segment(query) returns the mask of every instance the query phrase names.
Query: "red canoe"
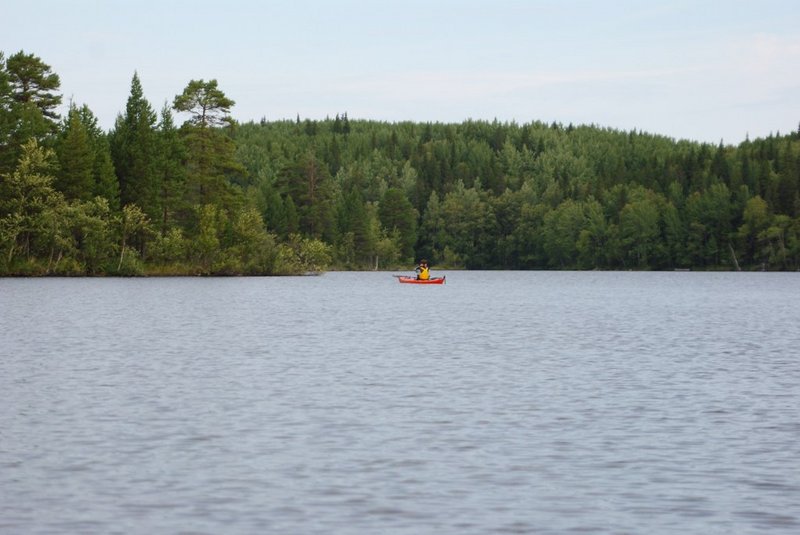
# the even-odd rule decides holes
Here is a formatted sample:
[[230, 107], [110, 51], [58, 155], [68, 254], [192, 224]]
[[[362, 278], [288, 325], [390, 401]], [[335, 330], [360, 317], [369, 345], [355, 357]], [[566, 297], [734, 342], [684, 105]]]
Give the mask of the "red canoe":
[[424, 280], [417, 279], [416, 277], [400, 276], [396, 276], [396, 277], [400, 283], [419, 284], [441, 284], [445, 283], [446, 277], [437, 277]]

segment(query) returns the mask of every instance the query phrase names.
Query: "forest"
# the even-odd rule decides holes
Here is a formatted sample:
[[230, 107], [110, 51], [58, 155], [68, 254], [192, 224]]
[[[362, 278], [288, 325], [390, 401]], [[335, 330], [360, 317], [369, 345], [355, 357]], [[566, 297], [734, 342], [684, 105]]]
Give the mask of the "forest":
[[129, 96], [110, 131], [103, 131], [88, 105], [70, 102], [64, 117], [56, 113], [62, 102], [59, 76], [40, 58], [22, 51], [8, 56], [0, 52], [0, 275], [296, 275], [335, 269], [409, 269], [424, 256], [434, 269], [800, 270], [800, 131], [741, 142], [738, 146], [680, 140], [641, 131], [621, 131], [600, 126], [466, 120], [456, 124], [352, 120], [344, 110], [322, 120], [306, 118], [237, 123], [230, 114], [235, 104], [215, 80], [193, 80], [158, 112], [147, 102], [139, 76], [133, 72]]

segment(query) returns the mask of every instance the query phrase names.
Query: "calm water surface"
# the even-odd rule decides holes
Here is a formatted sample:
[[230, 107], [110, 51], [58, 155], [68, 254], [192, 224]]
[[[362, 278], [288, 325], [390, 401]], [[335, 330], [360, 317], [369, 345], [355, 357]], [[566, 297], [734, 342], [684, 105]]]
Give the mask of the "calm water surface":
[[0, 279], [0, 533], [276, 533], [285, 534], [438, 533], [799, 533], [800, 522], [800, 274], [752, 273], [450, 272], [446, 286], [401, 286], [387, 273], [329, 273], [320, 277], [279, 278], [73, 279]]

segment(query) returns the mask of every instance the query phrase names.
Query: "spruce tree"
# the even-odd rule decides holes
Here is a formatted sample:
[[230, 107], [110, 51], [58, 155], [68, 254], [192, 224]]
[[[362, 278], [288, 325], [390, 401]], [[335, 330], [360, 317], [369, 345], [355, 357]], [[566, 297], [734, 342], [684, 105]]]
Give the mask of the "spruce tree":
[[120, 196], [119, 185], [112, 160], [107, 136], [104, 135], [94, 140], [95, 155], [94, 166], [94, 195], [105, 198], [108, 202], [110, 208], [115, 211], [120, 210]]
[[110, 148], [107, 134], [99, 127], [97, 118], [86, 104], [78, 109], [80, 119], [88, 134], [93, 156], [93, 196], [100, 196], [107, 200], [111, 210], [117, 211], [120, 207], [119, 186], [111, 157]]
[[63, 132], [57, 145], [56, 152], [60, 166], [55, 183], [56, 189], [62, 192], [67, 199], [82, 200], [88, 200], [92, 198], [94, 191], [94, 154], [90, 142], [88, 133], [82, 122], [77, 108], [71, 104], [66, 121], [64, 123]]
[[397, 188], [390, 188], [385, 193], [380, 203], [378, 212], [383, 228], [390, 233], [394, 231], [398, 232], [402, 258], [413, 258], [415, 244], [417, 240], [417, 213], [403, 191]]
[[165, 235], [173, 224], [173, 220], [182, 207], [181, 203], [183, 198], [185, 181], [185, 170], [182, 163], [185, 157], [186, 152], [173, 119], [169, 106], [165, 103], [162, 109], [160, 122], [158, 126], [158, 144], [159, 152], [156, 166], [161, 210], [161, 217], [156, 223], [162, 235]]
[[136, 204], [152, 219], [159, 220], [161, 212], [157, 196], [157, 185], [155, 163], [157, 159], [156, 134], [155, 129], [157, 117], [150, 104], [144, 97], [141, 83], [137, 73], [134, 73], [131, 85], [131, 92], [127, 102], [124, 115], [118, 116], [115, 127], [110, 136], [112, 158], [119, 182], [121, 205]]

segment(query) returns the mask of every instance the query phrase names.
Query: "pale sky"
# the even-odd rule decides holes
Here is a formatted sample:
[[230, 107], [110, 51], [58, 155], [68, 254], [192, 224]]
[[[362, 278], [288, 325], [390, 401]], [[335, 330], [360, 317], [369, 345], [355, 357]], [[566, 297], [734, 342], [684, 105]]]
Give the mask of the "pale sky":
[[640, 1], [541, 0], [283, 1], [180, 1], [0, 0], [0, 49], [7, 57], [20, 50], [37, 55], [60, 76], [64, 100], [88, 105], [107, 130], [124, 109], [134, 71], [138, 72], [146, 97], [157, 112], [193, 79], [217, 79], [221, 89], [236, 102], [231, 113], [238, 121], [333, 117], [346, 112], [352, 120], [459, 122], [468, 119], [595, 125], [623, 130], [638, 129], [679, 139], [738, 145], [742, 140], [798, 130], [800, 119], [800, 0], [686, 0]]

